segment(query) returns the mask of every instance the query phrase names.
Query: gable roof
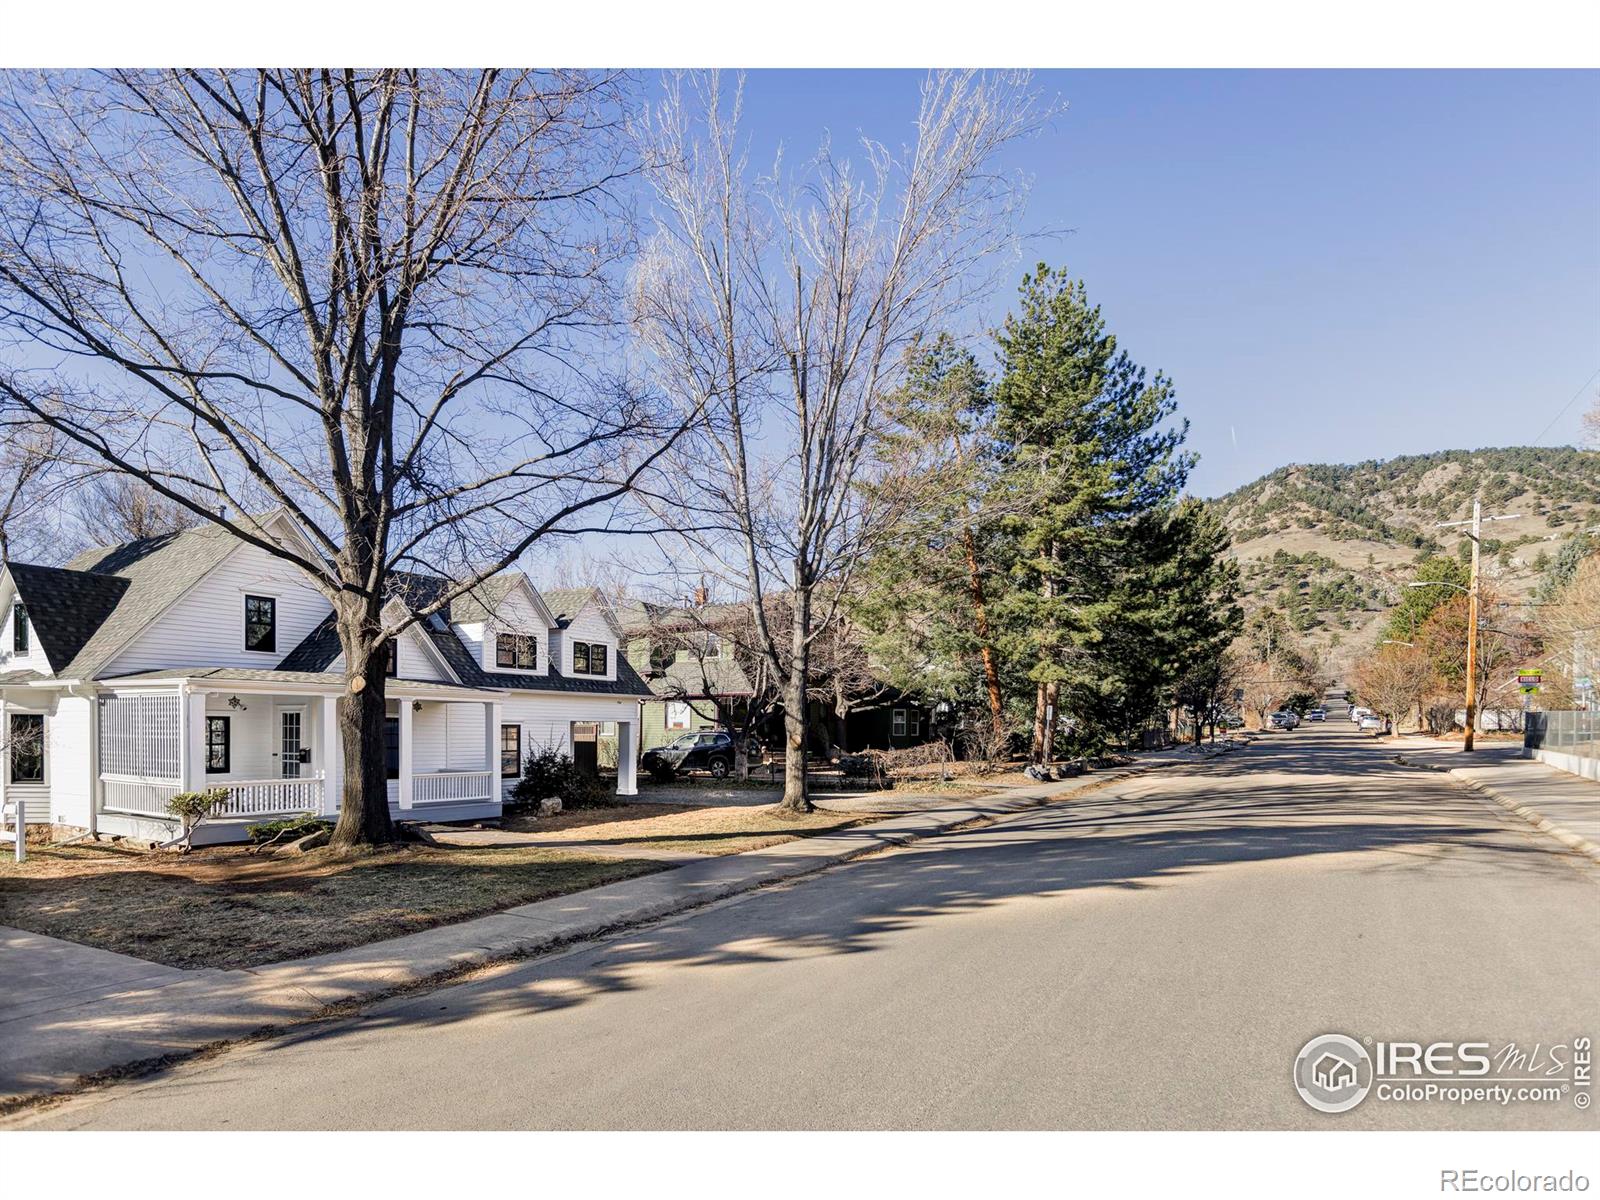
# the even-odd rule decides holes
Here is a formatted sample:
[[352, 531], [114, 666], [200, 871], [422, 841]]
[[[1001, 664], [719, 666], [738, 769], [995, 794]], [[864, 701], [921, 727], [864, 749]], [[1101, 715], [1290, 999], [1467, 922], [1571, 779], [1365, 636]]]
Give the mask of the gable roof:
[[[428, 639], [464, 686], [486, 689], [602, 694], [648, 698], [654, 693], [622, 654], [615, 655], [616, 680], [565, 676], [554, 665], [548, 674], [528, 674], [485, 670], [443, 618], [430, 616], [419, 621], [415, 627]], [[324, 672], [342, 652], [331, 614], [278, 665], [279, 671]], [[449, 584], [443, 578], [405, 573], [395, 579], [396, 599], [419, 606], [430, 602]], [[500, 594], [503, 598], [521, 577], [517, 575]]]
[[30, 626], [52, 670], [62, 673], [115, 609], [130, 585], [127, 579], [77, 570], [13, 563], [8, 569], [18, 596], [26, 609]]
[[603, 618], [619, 638], [624, 637], [624, 630], [617, 616], [598, 588], [588, 587], [546, 590], [543, 594], [544, 602], [554, 618], [557, 628], [566, 629], [580, 613], [592, 605], [599, 607]]
[[[55, 669], [62, 676], [92, 678], [145, 627], [241, 544], [227, 530], [208, 525], [116, 546], [95, 548], [78, 555], [67, 564], [67, 571], [122, 583], [84, 586], [99, 586], [102, 605], [96, 626], [78, 631], [87, 634], [66, 664]], [[120, 590], [114, 605], [103, 605], [113, 586]]]

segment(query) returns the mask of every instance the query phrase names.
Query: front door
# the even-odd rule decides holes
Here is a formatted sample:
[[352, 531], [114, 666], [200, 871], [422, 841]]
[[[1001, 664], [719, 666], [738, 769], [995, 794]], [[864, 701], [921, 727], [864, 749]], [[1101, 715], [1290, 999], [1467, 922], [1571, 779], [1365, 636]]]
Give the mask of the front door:
[[572, 757], [575, 768], [592, 777], [599, 777], [598, 732], [597, 724], [586, 722], [574, 722], [571, 727], [572, 737]]
[[304, 709], [282, 709], [280, 713], [280, 746], [279, 753], [281, 777], [287, 779], [300, 779], [302, 772], [302, 751], [304, 747]]

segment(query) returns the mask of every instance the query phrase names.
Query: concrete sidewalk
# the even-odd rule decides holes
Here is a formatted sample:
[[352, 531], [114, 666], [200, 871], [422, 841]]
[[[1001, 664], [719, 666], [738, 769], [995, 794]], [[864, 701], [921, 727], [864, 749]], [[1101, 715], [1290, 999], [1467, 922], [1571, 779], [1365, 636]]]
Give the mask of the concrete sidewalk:
[[1600, 862], [1600, 784], [1521, 756], [1519, 744], [1480, 743], [1471, 755], [1463, 753], [1460, 744], [1430, 739], [1403, 739], [1394, 745], [1401, 761], [1444, 771], [1579, 852]]
[[145, 1065], [321, 1016], [330, 1006], [368, 1001], [391, 992], [437, 981], [488, 963], [532, 955], [803, 875], [978, 820], [1058, 801], [1152, 769], [1201, 760], [1187, 754], [1140, 754], [1130, 766], [978, 798], [736, 855], [701, 859], [670, 870], [326, 955], [247, 970], [179, 971], [0, 926], [0, 978], [9, 997], [18, 979], [34, 981], [0, 1010], [0, 1111], [9, 1102], [71, 1089], [94, 1074]]

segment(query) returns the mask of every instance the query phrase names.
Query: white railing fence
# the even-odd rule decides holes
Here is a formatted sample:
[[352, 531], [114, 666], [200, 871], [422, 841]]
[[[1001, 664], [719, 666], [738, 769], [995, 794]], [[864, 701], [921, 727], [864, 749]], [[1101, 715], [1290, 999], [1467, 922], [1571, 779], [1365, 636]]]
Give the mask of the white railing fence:
[[0, 806], [0, 824], [9, 823], [13, 826], [10, 830], [0, 829], [0, 841], [9, 841], [13, 843], [15, 861], [20, 863], [26, 860], [26, 834], [27, 812], [26, 797], [20, 795], [6, 799]]
[[[223, 818], [322, 812], [325, 786], [321, 774], [294, 779], [220, 781], [207, 785], [228, 789], [230, 799], [215, 816]], [[107, 811], [172, 819], [166, 804], [182, 787], [177, 781], [163, 781], [103, 775], [104, 795], [103, 808]]]
[[414, 804], [439, 803], [453, 803], [490, 800], [498, 796], [495, 773], [488, 771], [460, 771], [416, 774], [412, 780], [412, 798]]
[[218, 816], [254, 816], [262, 814], [322, 813], [325, 787], [323, 778], [320, 774], [293, 779], [229, 782], [216, 784], [229, 790], [230, 800]]

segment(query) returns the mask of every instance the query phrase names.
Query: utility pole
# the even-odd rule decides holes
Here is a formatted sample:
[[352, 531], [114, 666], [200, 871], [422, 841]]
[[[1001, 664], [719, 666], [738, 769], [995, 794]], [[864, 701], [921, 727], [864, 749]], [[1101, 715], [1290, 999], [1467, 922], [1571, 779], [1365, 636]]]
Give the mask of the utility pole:
[[[1467, 589], [1469, 600], [1467, 643], [1465, 726], [1463, 752], [1473, 752], [1476, 717], [1477, 643], [1479, 616], [1481, 530], [1482, 522], [1516, 519], [1521, 514], [1502, 514], [1486, 517], [1482, 516], [1480, 498], [1474, 497], [1471, 521], [1442, 522], [1436, 527], [1443, 528], [1471, 525], [1471, 552], [1469, 585]], [[1407, 586], [1430, 586], [1426, 583], [1414, 583]]]
[[1481, 540], [1481, 505], [1476, 497], [1473, 503], [1471, 560], [1469, 584], [1469, 603], [1467, 643], [1465, 729], [1463, 751], [1470, 752], [1474, 749], [1474, 737], [1476, 713], [1477, 635], [1479, 605], [1479, 580]]

